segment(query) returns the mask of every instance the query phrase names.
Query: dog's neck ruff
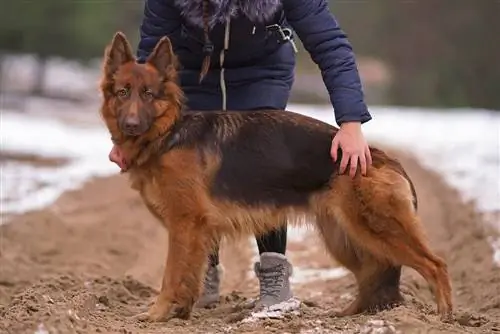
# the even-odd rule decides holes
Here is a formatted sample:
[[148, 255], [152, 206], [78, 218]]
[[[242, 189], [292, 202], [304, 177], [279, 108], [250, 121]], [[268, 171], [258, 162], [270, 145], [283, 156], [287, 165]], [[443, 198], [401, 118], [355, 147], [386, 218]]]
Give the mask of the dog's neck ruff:
[[162, 154], [167, 152], [175, 146], [179, 141], [180, 137], [178, 131], [179, 125], [181, 122], [181, 118], [175, 119], [175, 121], [169, 129], [169, 130], [153, 139], [145, 141], [137, 140], [135, 144], [137, 147], [137, 152], [134, 156], [130, 157], [130, 165], [128, 169], [131, 169], [143, 165], [155, 157], [158, 157]]
[[[240, 15], [246, 16], [251, 21], [257, 23], [265, 22], [271, 19], [281, 7], [282, 5], [280, 0], [208, 0], [209, 19], [208, 22], [211, 29], [217, 24], [225, 24], [228, 20], [236, 18]], [[181, 15], [191, 24], [198, 27], [203, 27], [203, 0], [174, 0], [175, 4], [181, 11]]]

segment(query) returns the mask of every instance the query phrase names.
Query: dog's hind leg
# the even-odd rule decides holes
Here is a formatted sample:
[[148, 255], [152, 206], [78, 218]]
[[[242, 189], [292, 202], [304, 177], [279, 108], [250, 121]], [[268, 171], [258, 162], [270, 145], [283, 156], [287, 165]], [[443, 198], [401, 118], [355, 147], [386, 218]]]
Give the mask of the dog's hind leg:
[[328, 251], [338, 262], [352, 272], [356, 279], [358, 287], [358, 295], [352, 304], [338, 314], [340, 316], [353, 315], [367, 311], [371, 312], [390, 308], [403, 302], [403, 298], [400, 293], [400, 286], [401, 266], [394, 266], [378, 262], [375, 258], [358, 246], [354, 244], [333, 217], [323, 214], [317, 216], [317, 227]]
[[400, 292], [400, 286], [401, 266], [389, 266], [379, 262], [375, 258], [364, 260], [360, 270], [355, 273], [358, 286], [358, 296], [352, 304], [336, 315], [343, 316], [353, 315], [364, 312], [377, 312], [385, 309], [389, 309], [401, 304], [404, 300]]
[[411, 267], [421, 274], [434, 289], [438, 310], [443, 318], [448, 318], [451, 314], [452, 309], [451, 294], [451, 285], [446, 263], [440, 258], [433, 254], [427, 245], [421, 224], [414, 209], [411, 192], [408, 181], [399, 174], [390, 169], [373, 171], [371, 176], [366, 178], [359, 178], [355, 183], [345, 178], [340, 178], [334, 187], [331, 195], [342, 194], [335, 196], [330, 196], [330, 210], [354, 243], [358, 245], [376, 259], [379, 263], [384, 263], [388, 266], [398, 266], [405, 265]]

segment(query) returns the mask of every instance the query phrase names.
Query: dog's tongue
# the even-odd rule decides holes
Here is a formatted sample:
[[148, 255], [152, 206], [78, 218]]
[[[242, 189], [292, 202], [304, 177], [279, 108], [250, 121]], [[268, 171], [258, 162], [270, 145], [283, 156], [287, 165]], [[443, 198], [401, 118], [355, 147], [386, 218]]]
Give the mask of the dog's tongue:
[[118, 161], [120, 162], [116, 162], [117, 164], [121, 169], [120, 173], [121, 172], [122, 173], [126, 172], [128, 168], [127, 167], [127, 163], [126, 165], [125, 158], [124, 160], [123, 158]]
[[109, 154], [109, 160], [112, 162], [116, 163], [120, 168], [122, 173], [126, 171], [127, 169], [127, 165], [126, 160], [123, 156], [120, 150], [115, 145]]

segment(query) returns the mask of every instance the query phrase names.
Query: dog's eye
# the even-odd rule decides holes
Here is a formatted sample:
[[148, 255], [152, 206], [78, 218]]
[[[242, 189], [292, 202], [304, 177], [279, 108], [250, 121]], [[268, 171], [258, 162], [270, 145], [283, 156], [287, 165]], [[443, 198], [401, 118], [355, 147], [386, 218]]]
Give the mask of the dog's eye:
[[122, 97], [126, 97], [128, 94], [128, 90], [125, 88], [121, 88], [123, 89], [119, 89], [116, 93], [117, 96]]
[[144, 97], [148, 99], [150, 99], [154, 97], [153, 91], [149, 89], [145, 89], [143, 93]]

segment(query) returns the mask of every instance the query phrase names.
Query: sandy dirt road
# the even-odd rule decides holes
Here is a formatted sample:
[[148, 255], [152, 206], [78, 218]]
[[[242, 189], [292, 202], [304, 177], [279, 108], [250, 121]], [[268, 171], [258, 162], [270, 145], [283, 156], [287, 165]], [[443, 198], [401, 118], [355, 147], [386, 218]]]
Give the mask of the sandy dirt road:
[[[428, 286], [422, 278], [411, 269], [404, 269], [402, 289], [406, 300], [405, 305], [373, 315], [337, 318], [331, 312], [343, 308], [352, 300], [356, 292], [352, 275], [334, 279], [319, 278], [305, 282], [297, 280], [293, 286], [294, 292], [304, 303], [297, 314], [291, 314], [282, 319], [269, 319], [246, 323], [241, 321], [250, 311], [244, 307], [246, 298], [256, 297], [258, 284], [252, 272], [255, 245], [253, 241], [222, 245], [222, 262], [225, 268], [222, 284], [224, 297], [220, 306], [211, 310], [197, 310], [190, 321], [173, 320], [167, 323], [153, 324], [136, 322], [130, 317], [144, 310], [157, 292], [166, 253], [166, 232], [151, 217], [136, 194], [130, 190], [124, 175], [93, 180], [79, 190], [66, 193], [50, 207], [11, 218], [10, 223], [0, 227], [0, 333], [152, 333], [407, 333], [500, 333], [500, 270], [492, 263], [492, 250], [486, 239], [491, 235], [472, 206], [461, 202], [457, 193], [446, 186], [438, 176], [422, 168], [412, 158], [396, 153], [416, 184], [420, 205], [420, 215], [425, 223], [432, 247], [448, 261], [452, 281], [456, 311], [454, 323], [441, 323], [435, 313], [435, 305]], [[302, 241], [290, 240], [288, 254], [294, 266], [301, 269], [327, 268], [335, 265], [320, 246], [314, 232], [308, 232]]]

